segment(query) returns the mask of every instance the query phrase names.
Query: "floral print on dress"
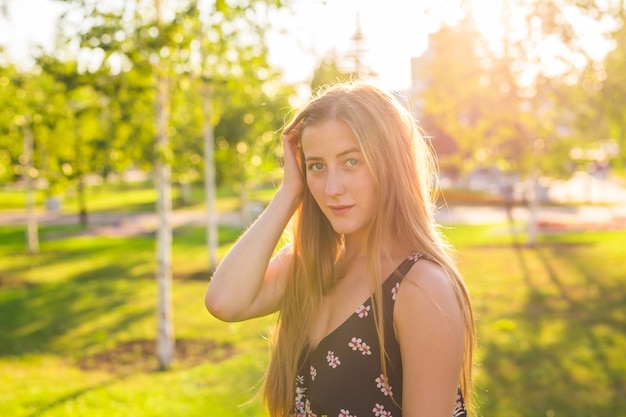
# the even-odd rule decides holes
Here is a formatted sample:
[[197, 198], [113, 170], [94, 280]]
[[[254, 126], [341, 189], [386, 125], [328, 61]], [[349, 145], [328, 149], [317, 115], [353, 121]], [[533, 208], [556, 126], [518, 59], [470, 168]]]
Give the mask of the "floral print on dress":
[[378, 403], [376, 403], [374, 409], [373, 407], [372, 411], [376, 417], [392, 417], [392, 415], [390, 411], [384, 409], [384, 406]]
[[317, 417], [317, 415], [311, 411], [310, 401], [307, 399], [305, 402], [303, 410], [297, 412], [296, 417]]
[[359, 318], [363, 318], [367, 317], [371, 308], [371, 306], [366, 306], [363, 304], [357, 308], [355, 312], [358, 316]]
[[385, 396], [393, 396], [392, 389], [392, 388], [387, 382], [383, 374], [380, 375], [380, 376], [375, 379], [375, 381], [377, 384], [377, 386]]
[[418, 261], [420, 258], [424, 257], [427, 259], [429, 259], [425, 254], [421, 253], [416, 253], [409, 256], [408, 259], [414, 262], [414, 263]]
[[351, 340], [348, 344], [348, 346], [352, 348], [353, 351], [360, 351], [362, 355], [370, 355], [372, 354], [371, 347], [365, 343], [363, 342], [361, 338], [354, 337], [353, 336]]
[[[305, 409], [306, 411], [306, 404], [310, 401], [305, 398], [305, 394], [306, 388], [298, 386], [296, 388], [295, 406], [296, 408], [296, 414], [298, 417], [302, 417], [307, 415]], [[297, 376], [298, 383], [299, 384], [301, 376]]]
[[398, 290], [400, 286], [400, 283], [398, 282], [393, 286], [391, 290], [392, 298], [393, 301], [396, 301], [397, 295]]
[[453, 413], [453, 417], [465, 417], [467, 416], [466, 412], [466, 408], [461, 393], [460, 388], [459, 388], [456, 399], [455, 407]]
[[341, 409], [339, 415], [338, 413], [338, 417], [357, 417], [350, 414], [349, 410], [343, 409]]
[[311, 380], [314, 381], [317, 375], [317, 371], [315, 367], [311, 365], [310, 368], [310, 372]]
[[329, 366], [333, 368], [337, 368], [341, 363], [340, 358], [335, 355], [333, 351], [328, 351], [326, 358]]

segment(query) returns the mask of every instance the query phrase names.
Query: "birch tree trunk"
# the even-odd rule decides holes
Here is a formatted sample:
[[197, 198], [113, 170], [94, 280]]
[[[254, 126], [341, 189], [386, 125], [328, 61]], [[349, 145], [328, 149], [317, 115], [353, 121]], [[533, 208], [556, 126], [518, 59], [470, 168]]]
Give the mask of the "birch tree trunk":
[[27, 122], [23, 129], [23, 163], [25, 183], [26, 211], [26, 230], [27, 252], [32, 255], [39, 253], [38, 226], [35, 209], [34, 183], [31, 176], [34, 168], [33, 163], [33, 134]]
[[203, 88], [203, 127], [204, 143], [205, 165], [205, 184], [207, 225], [206, 229], [209, 264], [210, 271], [214, 271], [217, 267], [218, 259], [218, 219], [216, 209], [216, 190], [215, 169], [214, 146], [214, 139], [213, 128], [211, 120], [212, 114], [212, 98], [210, 80], [202, 78]]
[[534, 168], [532, 173], [529, 200], [528, 240], [528, 246], [533, 247], [536, 245], [538, 229], [539, 191], [539, 174], [538, 169]]
[[[157, 204], [158, 229], [157, 234], [157, 264], [156, 279], [158, 287], [156, 352], [160, 370], [167, 369], [173, 360], [174, 350], [174, 336], [172, 302], [172, 276], [171, 271], [172, 247], [171, 213], [172, 209], [171, 196], [171, 169], [169, 159], [169, 142], [167, 128], [169, 119], [168, 86], [169, 81], [166, 68], [162, 60], [158, 63], [157, 98], [156, 112], [157, 134], [156, 140], [157, 154], [157, 160], [155, 164], [155, 183], [158, 195]], [[155, 6], [157, 14], [157, 24], [160, 24], [161, 17], [159, 0], [155, 0]]]
[[79, 117], [85, 107], [78, 105], [74, 112], [74, 132], [75, 136], [74, 141], [76, 163], [75, 168], [77, 176], [77, 195], [79, 207], [79, 222], [82, 228], [86, 229], [88, 225], [88, 216], [85, 185], [85, 173], [84, 169], [85, 165], [83, 158], [83, 147], [81, 134], [81, 130], [79, 127]]
[[157, 355], [160, 369], [166, 369], [171, 363], [173, 358], [174, 342], [173, 316], [171, 295], [172, 287], [171, 260], [172, 233], [170, 220], [172, 208], [171, 199], [171, 169], [168, 162], [165, 158], [164, 151], [169, 144], [166, 131], [167, 117], [167, 104], [166, 77], [160, 75], [159, 86], [157, 121], [158, 125], [157, 146], [160, 151], [158, 160], [155, 166], [155, 176], [158, 196], [157, 205], [158, 228], [157, 233], [157, 266], [156, 277], [158, 288], [157, 321]]

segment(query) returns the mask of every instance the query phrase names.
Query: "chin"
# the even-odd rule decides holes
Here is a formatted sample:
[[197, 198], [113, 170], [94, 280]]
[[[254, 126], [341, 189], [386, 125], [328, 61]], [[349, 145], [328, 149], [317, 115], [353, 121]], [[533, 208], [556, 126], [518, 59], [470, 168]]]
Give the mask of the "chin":
[[359, 229], [357, 228], [345, 225], [332, 225], [333, 228], [336, 233], [344, 235], [349, 235], [354, 233], [358, 231]]
[[332, 225], [333, 230], [337, 233], [340, 234], [349, 234], [351, 233], [351, 229], [344, 226], [334, 225]]

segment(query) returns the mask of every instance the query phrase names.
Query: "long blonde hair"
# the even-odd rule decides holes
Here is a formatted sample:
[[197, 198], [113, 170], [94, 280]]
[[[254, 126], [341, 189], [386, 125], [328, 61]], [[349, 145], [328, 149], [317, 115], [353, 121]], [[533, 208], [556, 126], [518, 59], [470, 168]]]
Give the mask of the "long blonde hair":
[[[285, 133], [301, 123], [301, 132], [309, 126], [332, 120], [342, 120], [353, 130], [375, 183], [379, 206], [368, 237], [367, 266], [369, 284], [374, 294], [374, 312], [381, 350], [381, 366], [386, 375], [381, 296], [380, 292], [382, 280], [379, 254], [385, 254], [381, 243], [384, 235], [395, 237], [403, 246], [424, 254], [442, 266], [452, 283], [464, 318], [465, 339], [463, 365], [460, 377], [461, 388], [466, 400], [470, 397], [475, 337], [474, 319], [469, 294], [455, 263], [452, 250], [437, 228], [433, 215], [432, 185], [435, 179], [436, 167], [431, 150], [413, 116], [390, 94], [368, 83], [352, 81], [328, 87], [320, 92], [285, 128]], [[342, 275], [340, 262], [344, 237], [335, 232], [306, 187], [303, 199], [294, 217], [293, 260], [286, 289], [281, 306], [272, 354], [263, 389], [266, 406], [271, 416], [282, 417], [293, 414], [296, 376], [300, 357], [306, 353], [310, 327], [323, 297]]]

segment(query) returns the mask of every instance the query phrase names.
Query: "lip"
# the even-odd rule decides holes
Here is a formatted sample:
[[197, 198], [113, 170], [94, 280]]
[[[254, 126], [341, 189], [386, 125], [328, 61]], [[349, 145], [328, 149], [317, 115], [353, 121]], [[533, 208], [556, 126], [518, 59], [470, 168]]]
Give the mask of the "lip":
[[345, 214], [349, 212], [353, 206], [354, 205], [329, 205], [328, 207], [331, 212], [336, 215], [341, 215]]

